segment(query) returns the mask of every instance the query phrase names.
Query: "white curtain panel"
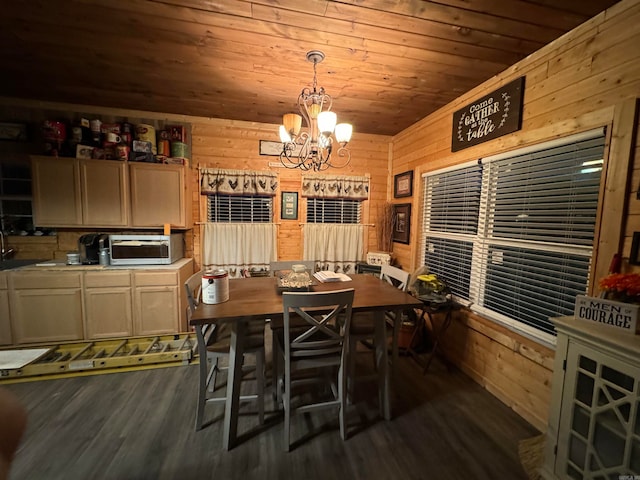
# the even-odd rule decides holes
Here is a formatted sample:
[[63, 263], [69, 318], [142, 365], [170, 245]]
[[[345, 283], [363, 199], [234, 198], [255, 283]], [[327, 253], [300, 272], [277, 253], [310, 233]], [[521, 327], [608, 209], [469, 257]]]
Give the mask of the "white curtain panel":
[[269, 263], [276, 260], [277, 250], [277, 226], [273, 223], [205, 223], [203, 231], [203, 268], [208, 270], [219, 269], [227, 270], [231, 278], [246, 276], [250, 276], [251, 272], [268, 270]]
[[316, 264], [316, 270], [329, 270], [342, 273], [355, 273], [356, 262], [363, 259], [364, 252], [364, 232], [365, 226], [360, 224], [305, 224], [303, 227], [304, 245], [303, 258], [307, 260], [314, 260]]

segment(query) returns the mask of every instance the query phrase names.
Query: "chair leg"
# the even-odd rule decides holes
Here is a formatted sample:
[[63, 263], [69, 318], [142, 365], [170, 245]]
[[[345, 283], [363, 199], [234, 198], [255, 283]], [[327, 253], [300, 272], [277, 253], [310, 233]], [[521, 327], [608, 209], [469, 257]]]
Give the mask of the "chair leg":
[[346, 399], [347, 395], [347, 384], [346, 380], [348, 375], [345, 375], [344, 361], [340, 367], [338, 373], [338, 394], [340, 402], [340, 410], [339, 414], [340, 428], [340, 435], [343, 441], [346, 440], [346, 415], [347, 403]]
[[349, 336], [348, 345], [347, 355], [348, 371], [348, 395], [353, 398], [355, 387], [355, 383], [356, 373], [355, 369], [356, 365], [357, 343], [357, 339]]
[[272, 376], [271, 383], [272, 381], [273, 395], [275, 400], [278, 401], [279, 397], [278, 375], [279, 371], [279, 363], [278, 365], [279, 357], [277, 343], [275, 333], [272, 329], [272, 373], [271, 371]]
[[210, 392], [214, 392], [216, 387], [217, 375], [219, 371], [219, 365], [218, 367], [219, 357], [216, 356], [212, 366], [208, 374], [207, 378], [207, 382], [206, 384]]
[[259, 349], [256, 353], [256, 374], [257, 388], [258, 412], [260, 426], [264, 424], [264, 392], [265, 370], [265, 353], [264, 349]]
[[206, 354], [200, 356], [199, 372], [198, 395], [195, 425], [196, 432], [202, 428], [205, 404], [206, 404], [206, 396], [208, 373], [208, 360]]
[[285, 377], [283, 383], [283, 387], [284, 391], [282, 397], [283, 397], [284, 415], [284, 426], [283, 430], [284, 434], [283, 443], [283, 449], [288, 452], [290, 449], [290, 434], [291, 412], [291, 385], [290, 372], [285, 372]]

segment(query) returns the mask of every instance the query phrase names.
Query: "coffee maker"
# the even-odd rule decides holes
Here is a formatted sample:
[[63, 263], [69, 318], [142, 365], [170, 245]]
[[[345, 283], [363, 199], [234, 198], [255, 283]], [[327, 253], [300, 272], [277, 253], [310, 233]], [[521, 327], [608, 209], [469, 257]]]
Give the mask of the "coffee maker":
[[78, 248], [80, 255], [80, 262], [83, 264], [99, 264], [99, 252], [101, 248], [109, 248], [109, 237], [107, 234], [97, 233], [92, 234], [86, 234], [79, 237], [78, 244]]

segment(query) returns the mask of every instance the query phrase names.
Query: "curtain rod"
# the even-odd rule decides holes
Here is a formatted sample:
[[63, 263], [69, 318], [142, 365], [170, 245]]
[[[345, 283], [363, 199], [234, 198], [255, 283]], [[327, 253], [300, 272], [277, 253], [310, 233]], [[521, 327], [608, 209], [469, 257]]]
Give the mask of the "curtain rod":
[[[319, 223], [308, 222], [304, 223], [300, 223], [298, 224], [299, 226], [308, 225], [322, 225], [322, 223]], [[375, 227], [375, 224], [349, 224], [352, 225], [360, 225], [368, 227]]]

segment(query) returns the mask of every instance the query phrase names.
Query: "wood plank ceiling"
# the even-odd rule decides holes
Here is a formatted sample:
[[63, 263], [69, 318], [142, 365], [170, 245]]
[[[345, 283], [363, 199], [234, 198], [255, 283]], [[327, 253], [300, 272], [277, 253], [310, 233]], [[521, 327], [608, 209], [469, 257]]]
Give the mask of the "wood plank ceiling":
[[333, 110], [338, 113], [338, 120], [352, 122], [355, 132], [393, 135], [611, 6], [616, 0], [353, 0], [17, 0], [4, 2], [0, 19], [0, 96], [64, 102], [280, 124], [282, 114], [294, 110], [299, 91], [312, 83], [313, 65], [305, 60], [307, 50], [321, 49], [327, 57], [318, 67], [318, 84], [334, 97]]

